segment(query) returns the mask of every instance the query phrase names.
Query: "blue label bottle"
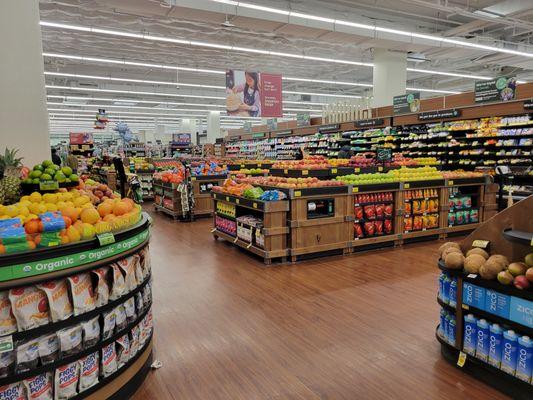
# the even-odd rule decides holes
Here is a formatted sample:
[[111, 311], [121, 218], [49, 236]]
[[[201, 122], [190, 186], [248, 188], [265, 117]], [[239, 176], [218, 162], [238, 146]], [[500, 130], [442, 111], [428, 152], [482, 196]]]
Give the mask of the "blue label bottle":
[[516, 371], [517, 359], [517, 342], [518, 338], [513, 330], [509, 330], [504, 332], [503, 336], [501, 369], [505, 372], [514, 376]]
[[516, 377], [526, 382], [531, 382], [532, 377], [533, 361], [533, 341], [527, 336], [523, 336], [518, 339], [517, 358]]
[[489, 348], [489, 325], [485, 319], [480, 319], [477, 323], [477, 340], [476, 353], [476, 357], [486, 362], [487, 362], [488, 358]]
[[463, 351], [468, 354], [475, 356], [477, 343], [477, 319], [473, 314], [469, 314], [464, 317], [464, 338]]
[[456, 307], [457, 289], [457, 278], [453, 277], [452, 276], [449, 288], [449, 305], [453, 307]]
[[502, 351], [503, 331], [501, 327], [497, 324], [492, 324], [489, 329], [489, 346], [488, 363], [500, 369], [501, 363]]

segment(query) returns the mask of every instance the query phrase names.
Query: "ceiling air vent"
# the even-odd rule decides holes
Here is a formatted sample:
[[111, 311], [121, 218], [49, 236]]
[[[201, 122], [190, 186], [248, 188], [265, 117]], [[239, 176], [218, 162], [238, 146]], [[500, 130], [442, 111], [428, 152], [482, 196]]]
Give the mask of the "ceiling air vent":
[[301, 95], [301, 101], [303, 101], [307, 102], [311, 101], [311, 96], [309, 95]]

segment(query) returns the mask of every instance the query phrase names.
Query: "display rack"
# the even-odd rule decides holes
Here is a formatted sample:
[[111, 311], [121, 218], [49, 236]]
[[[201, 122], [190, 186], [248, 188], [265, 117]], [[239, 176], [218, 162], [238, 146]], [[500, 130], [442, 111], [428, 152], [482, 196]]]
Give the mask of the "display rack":
[[[157, 211], [162, 212], [176, 219], [180, 219], [185, 218], [185, 211], [188, 211], [188, 202], [183, 200], [183, 192], [178, 190], [180, 185], [173, 183], [163, 182], [154, 178], [153, 184], [154, 198], [154, 209]], [[184, 211], [183, 204], [187, 204]]]
[[[143, 272], [135, 275], [135, 286], [129, 288], [113, 300], [107, 301], [91, 310], [27, 330], [18, 330], [8, 337], [4, 336], [4, 341], [9, 338], [13, 341], [14, 350], [24, 342], [38, 340], [45, 335], [52, 335], [61, 330], [74, 327], [98, 317], [100, 330], [100, 340], [65, 354], [60, 349], [56, 357], [49, 363], [44, 364], [39, 357], [29, 370], [11, 370], [0, 379], [0, 386], [3, 390], [8, 385], [16, 385], [24, 380], [40, 377], [50, 385], [48, 389], [58, 397], [55, 377], [59, 368], [77, 363], [83, 358], [97, 353], [101, 359], [104, 349], [117, 348], [116, 340], [122, 340], [124, 336], [135, 337], [137, 330], [142, 334], [137, 352], [132, 354], [115, 371], [110, 371], [104, 376], [99, 362], [98, 380], [91, 386], [82, 391], [76, 383], [74, 399], [126, 398], [131, 396], [142, 383], [149, 370], [152, 359], [152, 313], [151, 284], [152, 280], [149, 255], [150, 221], [147, 215], [143, 214], [140, 222], [129, 228], [113, 234], [114, 243], [101, 245], [98, 239], [93, 239], [71, 244], [39, 249], [28, 252], [0, 255], [0, 289], [4, 291], [42, 284], [52, 280], [60, 280], [108, 266], [126, 259], [135, 261]], [[131, 299], [136, 299], [134, 313], [123, 326], [118, 327], [102, 340], [103, 330], [103, 315], [112, 311], [121, 306]], [[140, 304], [138, 300], [139, 296], [143, 299]]]
[[211, 195], [211, 190], [213, 186], [221, 186], [227, 177], [226, 175], [205, 175], [203, 176], [192, 176], [191, 178], [193, 189], [193, 193], [195, 205], [193, 212], [194, 216], [211, 216], [213, 211], [213, 201]]

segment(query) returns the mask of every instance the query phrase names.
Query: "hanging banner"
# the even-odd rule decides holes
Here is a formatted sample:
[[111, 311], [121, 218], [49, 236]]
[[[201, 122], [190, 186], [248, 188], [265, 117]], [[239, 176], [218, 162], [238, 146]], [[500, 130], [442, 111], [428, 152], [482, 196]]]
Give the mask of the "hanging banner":
[[69, 135], [70, 140], [70, 144], [76, 145], [87, 144], [92, 144], [94, 143], [93, 134], [91, 133], [78, 133], [70, 132]]
[[474, 88], [475, 100], [476, 103], [494, 102], [502, 102], [514, 100], [516, 96], [516, 77], [510, 76], [504, 76], [489, 80], [477, 81], [476, 80]]
[[226, 73], [226, 106], [228, 115], [250, 117], [283, 117], [282, 89], [282, 76], [278, 75], [247, 71], [228, 70]]
[[396, 96], [393, 97], [393, 112], [395, 115], [400, 114], [415, 113], [420, 110], [420, 92], [415, 92], [406, 95]]

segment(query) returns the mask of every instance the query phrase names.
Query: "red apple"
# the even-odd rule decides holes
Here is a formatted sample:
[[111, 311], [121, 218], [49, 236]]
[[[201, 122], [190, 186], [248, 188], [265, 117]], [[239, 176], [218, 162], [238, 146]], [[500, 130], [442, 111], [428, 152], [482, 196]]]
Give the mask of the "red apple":
[[513, 282], [515, 287], [519, 289], [527, 289], [530, 287], [530, 283], [526, 277], [527, 276], [522, 275], [518, 275], [520, 276], [515, 277]]

